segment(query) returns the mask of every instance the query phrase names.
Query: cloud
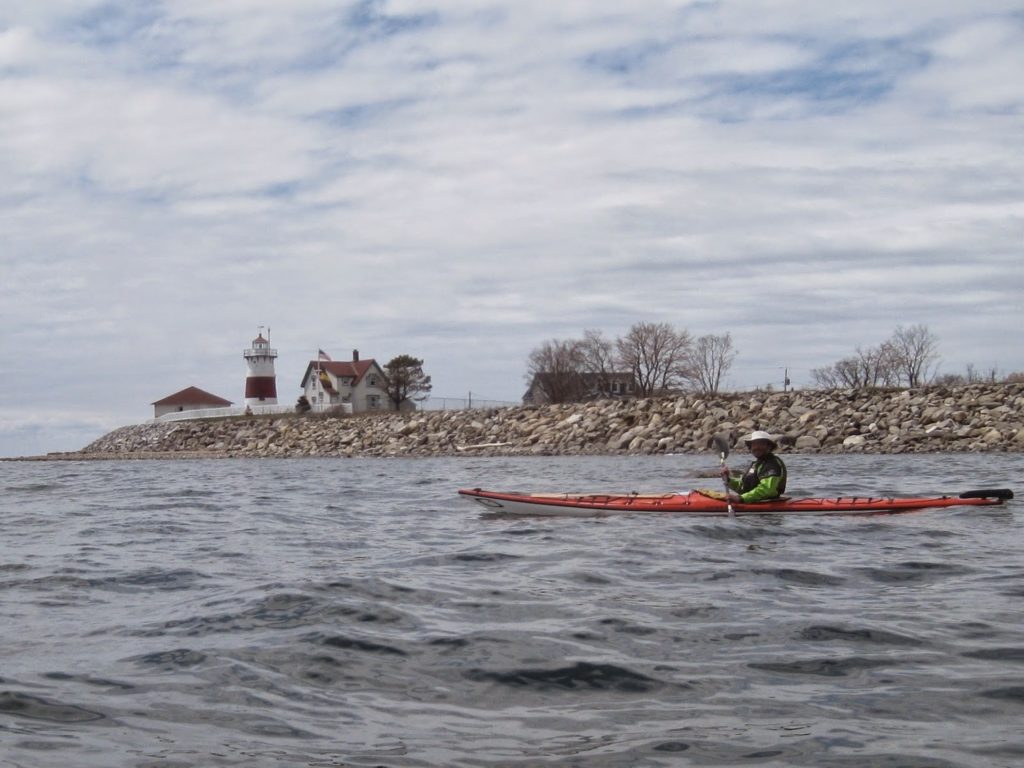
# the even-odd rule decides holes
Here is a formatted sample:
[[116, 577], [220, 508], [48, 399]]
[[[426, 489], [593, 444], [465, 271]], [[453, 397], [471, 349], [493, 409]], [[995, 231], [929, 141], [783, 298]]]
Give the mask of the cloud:
[[53, 452], [69, 452], [79, 450], [98, 436], [121, 425], [107, 414], [97, 413], [93, 414], [85, 413], [77, 409], [51, 410], [41, 413], [28, 410], [18, 411], [9, 409], [0, 409], [0, 456], [38, 456]]
[[971, 364], [1021, 371], [1024, 357], [1004, 336], [1020, 323], [1021, 117], [1024, 22], [1015, 3], [867, 2], [843, 8], [797, 0], [769, 4], [688, 2], [488, 3], [168, 0], [162, 3], [33, 3], [0, 11], [0, 271], [0, 352], [7, 365], [0, 394], [49, 422], [79, 412], [101, 415], [94, 425], [141, 420], [155, 399], [192, 384], [237, 401], [245, 375], [240, 352], [260, 324], [274, 327], [282, 401], [297, 396], [298, 378], [316, 348], [386, 359], [405, 352], [424, 359], [438, 395], [518, 400], [526, 356], [542, 341], [597, 327], [613, 338], [638, 321], [670, 322], [698, 334], [731, 332], [739, 354], [728, 385], [745, 388], [775, 381], [782, 365], [803, 385], [810, 371], [888, 337], [896, 325], [926, 324], [939, 336], [945, 371]]

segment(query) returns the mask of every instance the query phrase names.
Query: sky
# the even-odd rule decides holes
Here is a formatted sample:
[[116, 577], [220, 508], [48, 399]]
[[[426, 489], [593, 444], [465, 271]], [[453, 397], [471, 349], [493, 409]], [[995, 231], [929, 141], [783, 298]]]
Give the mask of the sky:
[[323, 348], [336, 360], [412, 355], [423, 360], [436, 397], [517, 402], [525, 391], [527, 356], [547, 340], [577, 338], [594, 328], [613, 340], [637, 323], [666, 323], [695, 335], [730, 333], [737, 354], [724, 388], [781, 387], [785, 369], [796, 387], [811, 385], [811, 371], [888, 340], [898, 326], [925, 325], [938, 340], [939, 372], [1023, 371], [1024, 217], [1024, 7], [1019, 0], [872, 0], [839, 4], [808, 0], [515, 0], [382, 0], [378, 1], [278, 0], [0, 0], [0, 457], [77, 450], [111, 429], [151, 418], [152, 402], [191, 385], [242, 404], [246, 369], [242, 355], [261, 326], [270, 328], [281, 403], [295, 401], [306, 364]]

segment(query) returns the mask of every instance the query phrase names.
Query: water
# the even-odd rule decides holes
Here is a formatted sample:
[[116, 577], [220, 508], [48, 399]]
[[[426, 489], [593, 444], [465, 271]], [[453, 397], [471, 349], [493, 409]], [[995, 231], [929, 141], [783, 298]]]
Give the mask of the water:
[[[535, 490], [675, 490], [716, 484], [697, 472], [716, 468], [713, 456], [672, 457], [373, 460], [235, 460], [188, 462], [0, 463], [3, 547], [0, 566], [0, 766], [138, 768], [201, 766], [876, 766], [882, 767], [1017, 766], [1024, 760], [1024, 569], [1021, 503], [878, 517], [715, 519], [650, 515], [593, 519], [513, 519], [488, 517], [454, 492], [459, 487]], [[797, 495], [950, 493], [973, 488], [1014, 486], [1024, 469], [1024, 456], [788, 457], [791, 491]]]

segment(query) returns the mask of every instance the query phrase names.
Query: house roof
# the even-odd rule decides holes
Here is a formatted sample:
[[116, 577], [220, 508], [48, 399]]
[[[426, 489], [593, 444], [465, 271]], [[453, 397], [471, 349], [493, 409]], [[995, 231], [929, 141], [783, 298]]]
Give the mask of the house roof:
[[336, 378], [353, 378], [353, 385], [358, 384], [370, 369], [375, 367], [381, 371], [380, 367], [373, 358], [356, 361], [321, 361], [313, 360], [309, 362], [301, 383], [303, 388], [312, 372], [317, 369], [326, 371]]
[[205, 405], [221, 407], [230, 406], [232, 402], [193, 386], [191, 386], [150, 404], [155, 406], [164, 405]]

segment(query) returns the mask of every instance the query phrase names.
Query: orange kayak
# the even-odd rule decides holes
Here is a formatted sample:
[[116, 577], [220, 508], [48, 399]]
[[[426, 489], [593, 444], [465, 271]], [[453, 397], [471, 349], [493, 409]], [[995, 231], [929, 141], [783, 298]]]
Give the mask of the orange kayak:
[[611, 514], [662, 513], [717, 516], [781, 514], [814, 515], [889, 514], [947, 507], [998, 505], [1014, 497], [1010, 489], [987, 489], [967, 491], [956, 496], [898, 498], [888, 497], [783, 498], [750, 504], [734, 503], [730, 506], [718, 493], [706, 491], [661, 494], [569, 493], [524, 493], [491, 491], [475, 488], [458, 490], [459, 494], [472, 500], [490, 512], [509, 515], [530, 516], [597, 516]]

